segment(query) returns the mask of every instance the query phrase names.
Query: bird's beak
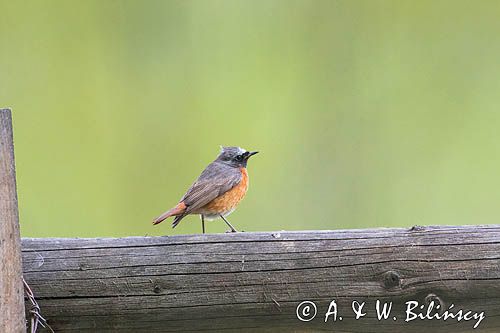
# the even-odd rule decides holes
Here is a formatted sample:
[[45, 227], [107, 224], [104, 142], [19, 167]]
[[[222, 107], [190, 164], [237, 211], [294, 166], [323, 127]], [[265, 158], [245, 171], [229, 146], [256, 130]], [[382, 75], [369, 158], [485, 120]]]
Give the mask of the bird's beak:
[[252, 151], [254, 152], [249, 152], [248, 158], [249, 157], [250, 157], [258, 153], [258, 151]]

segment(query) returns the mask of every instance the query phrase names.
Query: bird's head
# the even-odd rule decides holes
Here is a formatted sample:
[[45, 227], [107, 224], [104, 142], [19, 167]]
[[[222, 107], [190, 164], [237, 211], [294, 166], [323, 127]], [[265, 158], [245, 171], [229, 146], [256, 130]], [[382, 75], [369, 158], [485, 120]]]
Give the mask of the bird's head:
[[243, 149], [239, 147], [225, 147], [221, 146], [221, 151], [219, 155], [216, 160], [234, 167], [246, 167], [249, 158], [254, 155], [258, 153], [257, 151], [250, 152]]

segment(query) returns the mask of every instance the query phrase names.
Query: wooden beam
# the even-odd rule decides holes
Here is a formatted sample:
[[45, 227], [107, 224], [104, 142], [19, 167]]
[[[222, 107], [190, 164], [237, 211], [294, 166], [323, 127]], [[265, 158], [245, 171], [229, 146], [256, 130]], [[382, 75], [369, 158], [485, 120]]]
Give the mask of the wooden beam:
[[11, 111], [8, 109], [0, 109], [0, 332], [26, 332], [25, 316], [24, 309], [24, 292], [22, 280], [21, 246], [19, 226], [15, 168]]
[[[500, 225], [454, 227], [416, 227], [408, 229], [388, 229], [218, 234], [159, 237], [138, 237], [118, 239], [23, 239], [24, 275], [38, 299], [42, 312], [56, 332], [166, 332], [185, 331], [242, 332], [290, 331], [301, 332], [324, 330], [339, 332], [471, 332], [475, 323], [480, 322], [474, 332], [500, 332]], [[408, 301], [415, 301], [426, 308], [432, 302], [444, 309], [473, 311], [478, 318], [469, 320], [405, 320]], [[317, 317], [307, 322], [297, 319], [297, 306], [304, 301], [315, 302]], [[394, 303], [388, 320], [376, 320], [376, 300]], [[354, 301], [364, 304], [365, 316], [355, 321], [352, 306]], [[325, 324], [325, 315], [333, 300], [338, 307], [337, 322], [330, 316]], [[301, 317], [313, 312], [311, 311], [300, 309]], [[481, 311], [485, 318], [479, 321]]]

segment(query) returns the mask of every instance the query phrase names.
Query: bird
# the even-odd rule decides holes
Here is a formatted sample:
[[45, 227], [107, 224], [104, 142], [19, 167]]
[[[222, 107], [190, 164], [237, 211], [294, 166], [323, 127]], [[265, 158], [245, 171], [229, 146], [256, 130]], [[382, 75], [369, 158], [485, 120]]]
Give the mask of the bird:
[[176, 227], [185, 216], [192, 214], [199, 214], [201, 218], [203, 235], [205, 232], [205, 219], [212, 220], [220, 218], [228, 225], [232, 232], [238, 232], [229, 222], [226, 217], [233, 212], [244, 197], [248, 189], [249, 181], [247, 169], [247, 163], [250, 157], [258, 153], [257, 151], [248, 151], [239, 147], [232, 146], [228, 147], [221, 146], [220, 152], [216, 159], [206, 167], [180, 200], [178, 204], [153, 220], [153, 225], [158, 224], [170, 217], [174, 217], [172, 228]]

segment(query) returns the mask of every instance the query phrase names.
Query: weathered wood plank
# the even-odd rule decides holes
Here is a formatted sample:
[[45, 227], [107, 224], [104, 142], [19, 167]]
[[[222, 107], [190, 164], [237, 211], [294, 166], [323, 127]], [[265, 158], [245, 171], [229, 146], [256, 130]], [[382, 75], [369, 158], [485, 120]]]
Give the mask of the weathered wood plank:
[[[453, 311], [460, 309], [486, 313], [475, 332], [500, 332], [500, 225], [455, 227], [428, 227], [422, 228], [222, 234], [161, 237], [136, 237], [117, 239], [23, 239], [23, 255], [24, 275], [37, 296], [43, 313], [57, 332], [138, 332], [211, 331], [310, 331], [333, 330], [337, 332], [383, 332], [387, 331], [422, 332], [470, 332], [477, 320], [416, 320], [405, 322], [407, 301], [415, 300], [426, 306], [432, 299], [446, 309], [453, 303]], [[296, 306], [304, 300], [314, 301], [317, 306], [318, 316], [308, 323], [297, 320]], [[394, 302], [389, 320], [376, 320], [375, 303], [377, 299], [383, 302]], [[342, 321], [323, 321], [331, 300], [336, 300]], [[356, 321], [351, 306], [354, 300], [365, 303], [366, 316]]]
[[12, 123], [11, 113], [9, 109], [0, 109], [0, 332], [25, 332], [24, 295], [24, 291], [22, 282], [21, 247], [18, 213], [13, 138]]

